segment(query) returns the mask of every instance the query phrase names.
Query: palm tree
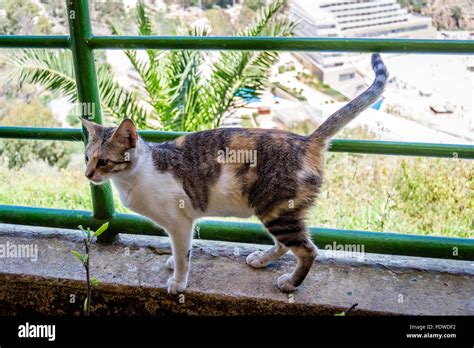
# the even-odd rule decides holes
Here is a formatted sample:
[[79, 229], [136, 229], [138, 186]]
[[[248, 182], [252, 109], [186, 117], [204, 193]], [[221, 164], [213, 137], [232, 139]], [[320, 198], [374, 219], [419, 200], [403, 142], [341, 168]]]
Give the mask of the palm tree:
[[[202, 51], [180, 50], [166, 51], [146, 50], [146, 59], [139, 58], [135, 50], [125, 50], [126, 55], [141, 78], [141, 86], [133, 89], [124, 88], [115, 79], [109, 64], [99, 64], [97, 70], [101, 106], [104, 114], [113, 122], [117, 122], [126, 117], [132, 118], [140, 128], [160, 128], [167, 131], [193, 131], [218, 127], [223, 119], [247, 104], [249, 99], [260, 96], [266, 87], [271, 66], [278, 60], [278, 52], [223, 51], [213, 55]], [[72, 60], [67, 51], [21, 50], [12, 53], [6, 63], [10, 67], [11, 77], [23, 83], [34, 83], [69, 97], [73, 102], [77, 98]], [[284, 4], [283, 0], [278, 0], [260, 11], [256, 20], [237, 35], [244, 36], [292, 36], [295, 24], [285, 16], [277, 14]], [[146, 12], [145, 4], [141, 1], [137, 3], [136, 18], [139, 35], [155, 35], [152, 23]], [[209, 35], [209, 30], [201, 28], [187, 29], [188, 35], [201, 36]], [[120, 31], [116, 26], [111, 24], [114, 33], [119, 35]]]

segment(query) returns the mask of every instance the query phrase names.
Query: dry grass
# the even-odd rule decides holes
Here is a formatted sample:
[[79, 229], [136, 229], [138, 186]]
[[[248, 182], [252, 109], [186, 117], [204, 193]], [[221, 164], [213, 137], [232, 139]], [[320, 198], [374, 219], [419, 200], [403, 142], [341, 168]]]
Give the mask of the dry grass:
[[[474, 237], [474, 171], [473, 162], [463, 160], [362, 155], [351, 155], [330, 153], [327, 158], [326, 177], [319, 200], [309, 216], [310, 225], [344, 229], [356, 229], [372, 231], [387, 231], [414, 234], [465, 237]], [[32, 162], [18, 170], [10, 170], [5, 166], [0, 166], [0, 204], [10, 204], [71, 209], [91, 210], [90, 188], [79, 166], [71, 166], [67, 169], [57, 169], [40, 162]], [[116, 205], [119, 212], [127, 211], [116, 198]]]

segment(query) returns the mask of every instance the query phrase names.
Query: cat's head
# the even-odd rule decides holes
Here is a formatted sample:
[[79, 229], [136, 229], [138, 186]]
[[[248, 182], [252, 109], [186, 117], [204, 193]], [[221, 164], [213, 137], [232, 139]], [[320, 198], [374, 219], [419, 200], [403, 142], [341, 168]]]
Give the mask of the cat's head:
[[101, 184], [115, 175], [131, 168], [135, 157], [135, 149], [137, 145], [138, 137], [135, 125], [130, 119], [126, 119], [116, 128], [103, 126], [87, 120], [81, 119], [84, 126], [87, 130], [89, 135], [89, 140], [85, 151], [86, 167], [85, 175], [93, 184]]

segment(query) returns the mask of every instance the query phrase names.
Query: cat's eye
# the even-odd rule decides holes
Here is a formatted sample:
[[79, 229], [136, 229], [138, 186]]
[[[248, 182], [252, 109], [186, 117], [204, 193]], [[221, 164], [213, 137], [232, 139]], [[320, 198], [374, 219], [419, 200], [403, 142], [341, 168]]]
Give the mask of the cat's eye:
[[86, 163], [89, 162], [89, 158], [88, 155], [85, 155], [85, 159]]
[[102, 167], [106, 166], [109, 162], [109, 160], [105, 159], [99, 159], [97, 163], [97, 167]]

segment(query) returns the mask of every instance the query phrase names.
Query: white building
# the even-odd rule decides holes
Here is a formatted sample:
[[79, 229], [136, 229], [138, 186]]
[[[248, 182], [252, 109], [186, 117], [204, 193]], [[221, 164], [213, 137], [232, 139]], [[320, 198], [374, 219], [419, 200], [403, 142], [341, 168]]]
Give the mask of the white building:
[[[290, 16], [297, 22], [296, 35], [304, 37], [341, 37], [364, 38], [374, 37], [381, 38], [422, 38], [427, 39], [435, 37], [436, 32], [432, 25], [431, 18], [409, 14], [406, 9], [401, 8], [397, 0], [291, 0], [290, 7]], [[347, 61], [348, 54], [311, 52], [298, 54], [302, 62], [316, 74], [320, 80], [338, 90], [350, 98], [356, 95], [366, 86], [364, 77], [357, 71], [356, 67]]]

